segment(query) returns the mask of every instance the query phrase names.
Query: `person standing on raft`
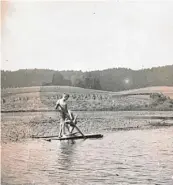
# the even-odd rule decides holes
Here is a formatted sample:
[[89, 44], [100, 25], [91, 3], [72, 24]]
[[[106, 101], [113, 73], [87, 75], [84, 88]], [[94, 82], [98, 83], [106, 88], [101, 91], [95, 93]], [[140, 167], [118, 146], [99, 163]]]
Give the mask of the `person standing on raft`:
[[79, 133], [84, 137], [85, 137], [84, 135], [78, 127], [76, 126], [77, 122], [76, 120], [77, 116], [74, 116], [72, 112], [69, 109], [68, 111], [67, 105], [67, 101], [69, 97], [69, 95], [64, 93], [62, 98], [57, 101], [56, 104], [55, 109], [58, 109], [60, 113], [61, 120], [60, 121], [60, 126], [59, 137], [66, 137], [65, 130], [66, 127], [68, 131], [69, 136], [70, 135], [71, 135], [73, 131], [74, 128], [76, 128]]
[[67, 101], [69, 97], [69, 94], [66, 94], [64, 93], [62, 98], [57, 101], [56, 104], [55, 109], [58, 109], [59, 110], [61, 119], [60, 120], [60, 126], [59, 137], [63, 137], [61, 136], [65, 137], [66, 136], [65, 133], [65, 125], [66, 127], [65, 121], [68, 114]]

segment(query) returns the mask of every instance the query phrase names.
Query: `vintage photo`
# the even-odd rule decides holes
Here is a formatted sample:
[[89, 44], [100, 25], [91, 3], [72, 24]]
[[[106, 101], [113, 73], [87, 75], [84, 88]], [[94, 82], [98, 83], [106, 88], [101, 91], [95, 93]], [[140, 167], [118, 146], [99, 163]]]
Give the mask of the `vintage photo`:
[[43, 0], [1, 0], [1, 7], [1, 185], [8, 185], [128, 185], [132, 184], [141, 185], [173, 185], [173, 180], [173, 1], [112, 0], [88, 1], [81, 0], [77, 1]]

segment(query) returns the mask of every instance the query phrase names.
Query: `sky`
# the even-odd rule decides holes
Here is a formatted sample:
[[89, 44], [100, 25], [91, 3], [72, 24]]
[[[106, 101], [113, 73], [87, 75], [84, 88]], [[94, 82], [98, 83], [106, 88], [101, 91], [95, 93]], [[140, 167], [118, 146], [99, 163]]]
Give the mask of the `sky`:
[[1, 26], [2, 52], [1, 68], [5, 70], [14, 70], [30, 68], [35, 68], [61, 70], [80, 70], [84, 71], [99, 70], [110, 68], [123, 67], [130, 68], [135, 70], [143, 68], [148, 68], [173, 64], [173, 2], [169, 1], [123, 1], [119, 0], [115, 1], [62, 1], [15, 1], [6, 1], [6, 3], [2, 10]]

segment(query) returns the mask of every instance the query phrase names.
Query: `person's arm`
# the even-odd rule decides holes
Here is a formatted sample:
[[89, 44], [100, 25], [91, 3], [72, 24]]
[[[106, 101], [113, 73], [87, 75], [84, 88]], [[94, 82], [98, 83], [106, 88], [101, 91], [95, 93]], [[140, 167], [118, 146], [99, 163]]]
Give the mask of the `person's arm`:
[[60, 106], [59, 101], [59, 99], [56, 103], [55, 108], [56, 109]]
[[73, 113], [69, 110], [68, 109], [68, 114], [71, 120], [75, 119], [74, 118]]
[[[65, 110], [63, 108], [60, 103], [60, 100], [58, 100], [56, 104], [55, 109], [57, 109], [59, 110], [57, 111], [64, 112], [66, 114]], [[59, 109], [57, 108], [61, 108]]]

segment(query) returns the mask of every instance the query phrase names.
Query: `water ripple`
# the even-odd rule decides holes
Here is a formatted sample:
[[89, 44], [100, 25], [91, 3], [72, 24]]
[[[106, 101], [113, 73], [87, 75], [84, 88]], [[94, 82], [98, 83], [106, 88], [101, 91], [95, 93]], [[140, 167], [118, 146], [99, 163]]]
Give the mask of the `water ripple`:
[[93, 140], [77, 141], [74, 143], [65, 141], [61, 142], [56, 141], [50, 142], [39, 140], [27, 140], [22, 143], [10, 143], [2, 145], [2, 184], [39, 184], [62, 185], [73, 184], [78, 185], [89, 184], [95, 184], [102, 185], [107, 184], [111, 185], [116, 184], [162, 184], [173, 185], [173, 153], [172, 146], [173, 140], [172, 133], [169, 128], [161, 128], [163, 129], [151, 130], [136, 130], [125, 132], [105, 133], [103, 139], [99, 140]]

